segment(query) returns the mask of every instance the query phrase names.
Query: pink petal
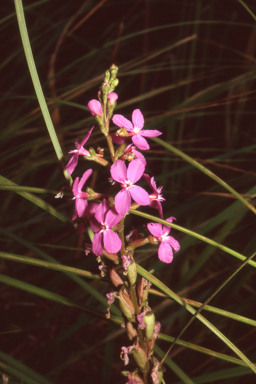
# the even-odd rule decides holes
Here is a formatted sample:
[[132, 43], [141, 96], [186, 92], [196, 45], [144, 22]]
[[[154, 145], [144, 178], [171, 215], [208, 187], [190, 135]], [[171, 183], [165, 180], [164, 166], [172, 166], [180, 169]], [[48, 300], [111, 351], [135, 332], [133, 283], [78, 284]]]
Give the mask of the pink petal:
[[70, 175], [72, 174], [78, 163], [78, 152], [76, 152], [70, 159], [68, 163], [65, 168]]
[[158, 209], [159, 214], [162, 219], [163, 219], [163, 211], [161, 203], [159, 200], [153, 200], [150, 204], [151, 207], [157, 209]]
[[100, 117], [102, 116], [102, 109], [101, 104], [98, 100], [92, 99], [94, 100], [90, 100], [88, 104], [88, 109], [89, 107], [90, 112], [92, 115], [96, 115]]
[[138, 109], [137, 109], [133, 111], [132, 116], [132, 120], [134, 127], [138, 127], [138, 128], [142, 129], [144, 125], [144, 118], [140, 110]]
[[168, 236], [166, 237], [164, 242], [168, 243], [174, 250], [176, 252], [178, 252], [180, 249], [180, 245], [178, 241], [176, 240], [171, 236]]
[[141, 135], [145, 137], [154, 137], [158, 136], [162, 134], [163, 133], [157, 130], [144, 130], [140, 132]]
[[[163, 234], [169, 234], [171, 230], [171, 227], [163, 225]], [[171, 217], [165, 220], [171, 223], [174, 222], [172, 221], [177, 219], [173, 217]]]
[[116, 233], [110, 229], [108, 230], [103, 232], [103, 235], [105, 248], [108, 252], [112, 253], [116, 253], [121, 249], [122, 243], [120, 239]]
[[148, 230], [150, 231], [152, 235], [156, 237], [160, 237], [162, 234], [162, 224], [158, 223], [148, 223], [147, 226]]
[[115, 207], [117, 211], [120, 215], [124, 215], [129, 211], [131, 204], [131, 199], [129, 190], [123, 189], [115, 196]]
[[146, 140], [139, 134], [132, 136], [132, 140], [133, 142], [139, 149], [144, 150], [148, 150], [150, 147]]
[[103, 248], [103, 233], [101, 232], [99, 232], [95, 234], [93, 238], [92, 247], [93, 252], [96, 256], [100, 256], [102, 254]]
[[90, 136], [93, 129], [94, 129], [94, 125], [82, 140], [80, 146], [81, 147], [85, 146], [84, 145], [88, 140]]
[[83, 187], [85, 183], [89, 177], [92, 173], [92, 169], [87, 169], [89, 170], [85, 171], [79, 183], [78, 187], [78, 191], [82, 191], [81, 190]]
[[112, 178], [116, 181], [120, 183], [124, 183], [127, 179], [127, 170], [125, 164], [122, 160], [117, 160], [111, 167], [110, 171]]
[[130, 190], [131, 195], [134, 201], [141, 205], [145, 206], [150, 204], [150, 200], [149, 195], [144, 189], [136, 185], [134, 185]]
[[144, 156], [138, 151], [133, 147], [132, 149], [132, 153], [134, 153], [135, 157], [135, 159], [139, 159], [144, 163], [142, 164], [146, 165], [146, 160]]
[[125, 128], [129, 131], [133, 131], [133, 124], [127, 119], [124, 116], [117, 114], [115, 115], [114, 115], [112, 120], [114, 124], [120, 127], [124, 127]]
[[118, 144], [116, 145], [121, 145], [125, 142], [125, 138], [119, 136], [115, 136], [117, 135], [111, 133], [110, 135], [111, 135], [113, 143]]
[[79, 217], [83, 217], [85, 210], [88, 204], [87, 200], [81, 199], [76, 199], [76, 207], [77, 213]]
[[91, 217], [93, 218], [89, 218], [88, 220], [91, 227], [94, 233], [100, 232], [101, 228], [101, 226], [97, 220], [96, 221], [95, 217]]
[[145, 166], [141, 160], [140, 159], [137, 159], [133, 160], [129, 163], [127, 171], [127, 179], [131, 181], [132, 183], [136, 183], [142, 176], [144, 172], [145, 168]]
[[110, 206], [107, 200], [105, 199], [103, 199], [102, 203], [98, 205], [98, 206], [95, 212], [95, 217], [98, 221], [100, 223], [105, 223], [105, 219], [106, 215], [110, 208]]
[[173, 259], [173, 252], [171, 247], [168, 243], [162, 242], [164, 243], [161, 243], [159, 248], [158, 251], [158, 256], [161, 261], [167, 263], [171, 263]]
[[107, 212], [105, 222], [108, 226], [110, 228], [114, 227], [122, 218], [122, 215], [118, 214], [115, 208], [113, 208]]
[[80, 177], [77, 177], [74, 182], [72, 190], [74, 196], [77, 196], [78, 192], [79, 178]]

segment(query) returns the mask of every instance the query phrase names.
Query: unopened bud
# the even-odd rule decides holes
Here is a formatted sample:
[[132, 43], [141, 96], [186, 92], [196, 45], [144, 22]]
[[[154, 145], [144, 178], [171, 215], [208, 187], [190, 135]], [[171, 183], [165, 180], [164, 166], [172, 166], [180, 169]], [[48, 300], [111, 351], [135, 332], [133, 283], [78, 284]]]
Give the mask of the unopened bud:
[[110, 92], [113, 92], [119, 83], [119, 80], [116, 78], [111, 81]]
[[120, 276], [114, 268], [110, 268], [109, 271], [109, 276], [111, 281], [115, 287], [118, 287], [124, 285], [124, 282]]
[[110, 86], [108, 82], [104, 82], [101, 87], [103, 95], [108, 95], [108, 94], [110, 91]]
[[121, 372], [123, 376], [127, 377], [129, 380], [127, 384], [131, 384], [133, 383], [140, 384], [144, 384], [144, 382], [136, 371], [134, 372], [124, 371], [122, 372]]
[[152, 337], [154, 332], [155, 320], [155, 316], [153, 312], [149, 311], [150, 312], [147, 312], [143, 319], [143, 320], [146, 325], [146, 336], [147, 340], [150, 340]]
[[111, 78], [112, 79], [114, 79], [116, 76], [118, 71], [118, 67], [114, 64], [112, 64], [110, 68]]
[[133, 356], [139, 368], [143, 371], [145, 370], [148, 364], [148, 358], [146, 352], [138, 345], [136, 345], [132, 351]]
[[119, 302], [120, 308], [123, 313], [128, 320], [132, 322], [135, 322], [135, 308], [133, 303], [128, 295], [125, 291], [125, 287], [124, 286], [120, 289], [119, 294]]
[[104, 82], [109, 82], [110, 78], [110, 72], [108, 69], [105, 73]]

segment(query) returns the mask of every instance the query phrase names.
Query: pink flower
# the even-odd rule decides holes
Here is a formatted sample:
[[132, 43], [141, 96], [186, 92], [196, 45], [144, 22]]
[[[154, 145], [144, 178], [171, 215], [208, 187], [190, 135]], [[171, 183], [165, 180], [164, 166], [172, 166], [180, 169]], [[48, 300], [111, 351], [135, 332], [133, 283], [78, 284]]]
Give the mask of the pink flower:
[[108, 94], [108, 99], [110, 107], [111, 106], [115, 103], [118, 98], [118, 95], [114, 92], [112, 92]]
[[[152, 235], [156, 237], [157, 241], [161, 243], [159, 248], [158, 251], [158, 256], [161, 261], [167, 263], [171, 263], [173, 259], [173, 254], [172, 247], [174, 251], [174, 252], [178, 252], [180, 248], [178, 241], [177, 241], [172, 237], [167, 235], [170, 233], [171, 228], [168, 226], [163, 225], [159, 223], [149, 223], [147, 226], [148, 230], [150, 231]], [[173, 220], [177, 220], [173, 217], [171, 217], [166, 220], [167, 221], [171, 223]]]
[[75, 200], [75, 208], [72, 220], [74, 220], [78, 217], [84, 217], [84, 214], [86, 209], [88, 205], [88, 203], [86, 199], [89, 195], [87, 192], [83, 192], [82, 189], [85, 183], [91, 174], [92, 173], [92, 169], [88, 169], [83, 175], [80, 181], [79, 182], [79, 177], [76, 178], [74, 182], [72, 190], [74, 197], [71, 199]]
[[127, 170], [123, 160], [117, 160], [111, 167], [110, 171], [113, 179], [121, 184], [122, 189], [115, 197], [115, 205], [117, 212], [121, 215], [125, 215], [129, 211], [131, 204], [131, 196], [134, 201], [141, 205], [145, 206], [150, 204], [150, 199], [148, 193], [142, 188], [134, 184], [140, 179], [145, 169], [145, 165], [143, 163], [139, 158], [130, 162]]
[[69, 153], [74, 153], [74, 154], [69, 161], [66, 167], [65, 168], [70, 175], [72, 174], [74, 170], [78, 163], [78, 157], [79, 155], [86, 156], [90, 156], [90, 154], [87, 150], [83, 148], [84, 145], [88, 140], [94, 127], [91, 128], [91, 129], [83, 139], [81, 143], [79, 145], [79, 143], [76, 139], [75, 145], [77, 149], [75, 150], [70, 151]]
[[96, 256], [101, 256], [104, 246], [108, 253], [116, 253], [121, 249], [122, 243], [120, 239], [117, 234], [110, 229], [113, 227], [120, 221], [122, 217], [116, 211], [114, 207], [111, 210], [109, 204], [107, 200], [103, 199], [103, 202], [100, 204], [98, 206], [95, 213], [95, 217], [99, 224], [96, 229], [96, 226], [92, 229], [96, 232], [94, 236], [92, 244], [93, 252]]
[[135, 146], [136, 145], [139, 149], [143, 150], [146, 150], [150, 148], [145, 138], [143, 137], [154, 137], [158, 136], [162, 134], [160, 131], [156, 130], [142, 130], [142, 129], [144, 125], [144, 118], [140, 110], [138, 109], [137, 109], [133, 111], [132, 116], [132, 123], [127, 119], [123, 116], [117, 114], [113, 116], [113, 121], [117, 126], [126, 128], [126, 130], [131, 133], [127, 136], [132, 136], [132, 140]]
[[145, 324], [143, 319], [147, 312], [145, 309], [143, 312], [142, 312], [138, 315], [137, 316], [137, 320], [139, 324], [138, 323], [138, 328], [142, 329], [146, 328], [146, 324]]
[[158, 209], [159, 214], [162, 219], [163, 217], [163, 212], [161, 202], [166, 200], [162, 197], [161, 192], [163, 187], [157, 187], [153, 177], [150, 178], [150, 176], [146, 174], [144, 174], [143, 177], [149, 186], [150, 186], [154, 193], [149, 196], [150, 198], [150, 206], [154, 208]]
[[136, 378], [140, 378], [139, 377], [137, 373], [133, 374], [135, 373], [128, 373], [128, 376], [127, 376], [129, 380], [126, 384], [138, 384], [142, 383], [142, 380], [136, 380]]
[[94, 115], [101, 117], [102, 115], [102, 111], [103, 113], [101, 104], [98, 100], [94, 99], [93, 99], [88, 102], [88, 107], [90, 111], [91, 114]]
[[121, 360], [125, 361], [124, 362], [124, 365], [128, 365], [129, 364], [129, 360], [128, 353], [129, 355], [134, 348], [134, 346], [130, 346], [128, 347], [121, 347], [121, 352], [120, 356]]

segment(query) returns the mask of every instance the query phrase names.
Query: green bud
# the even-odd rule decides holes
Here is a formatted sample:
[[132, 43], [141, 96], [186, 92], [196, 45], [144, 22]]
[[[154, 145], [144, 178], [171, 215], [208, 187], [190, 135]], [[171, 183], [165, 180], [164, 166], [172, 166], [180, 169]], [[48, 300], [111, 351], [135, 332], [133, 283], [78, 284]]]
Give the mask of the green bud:
[[146, 328], [145, 333], [146, 331], [146, 336], [147, 340], [150, 340], [152, 338], [154, 330], [155, 322], [155, 316], [153, 312], [150, 311], [146, 313], [146, 314], [143, 318], [144, 323], [146, 324]]
[[96, 152], [95, 151], [91, 146], [89, 149], [90, 157], [92, 158], [96, 156]]
[[104, 82], [107, 82], [108, 83], [110, 79], [110, 72], [108, 69], [105, 73]]
[[111, 80], [115, 79], [118, 71], [118, 67], [114, 64], [112, 64], [110, 68], [111, 78]]
[[116, 78], [112, 80], [111, 83], [111, 84], [110, 88], [109, 93], [115, 90], [115, 89], [118, 85], [119, 84], [119, 80]]
[[108, 82], [104, 82], [101, 87], [103, 95], [103, 96], [106, 95], [111, 92], [110, 90], [110, 86]]
[[137, 268], [136, 264], [134, 260], [132, 260], [127, 269], [128, 269], [128, 279], [131, 286], [135, 285], [137, 278]]

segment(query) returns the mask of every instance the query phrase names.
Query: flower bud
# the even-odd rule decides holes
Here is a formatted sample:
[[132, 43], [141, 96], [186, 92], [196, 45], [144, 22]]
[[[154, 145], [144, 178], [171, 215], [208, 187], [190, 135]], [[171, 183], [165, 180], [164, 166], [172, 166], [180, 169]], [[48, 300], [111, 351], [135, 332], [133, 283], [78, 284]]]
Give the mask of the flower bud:
[[120, 276], [114, 268], [110, 268], [109, 271], [109, 276], [111, 281], [115, 287], [118, 287], [124, 285], [124, 282]]
[[146, 313], [146, 314], [143, 318], [143, 320], [146, 325], [146, 336], [147, 340], [150, 340], [152, 337], [154, 332], [155, 320], [155, 316], [153, 312], [150, 311]]
[[104, 82], [101, 87], [103, 95], [108, 95], [109, 92], [110, 94], [110, 86], [108, 82]]
[[134, 372], [124, 371], [122, 372], [121, 372], [123, 376], [127, 377], [130, 380], [126, 383], [129, 384], [144, 384], [144, 382], [136, 371]]
[[98, 100], [92, 99], [94, 100], [90, 100], [88, 104], [88, 108], [89, 108], [91, 114], [97, 116], [101, 117], [102, 115], [102, 108], [101, 104]]
[[105, 73], [104, 82], [109, 82], [110, 78], [110, 72], [108, 69]]
[[119, 80], [116, 78], [111, 81], [110, 92], [113, 92], [119, 83]]
[[132, 351], [133, 356], [139, 368], [143, 371], [145, 370], [148, 364], [148, 358], [146, 352], [138, 345], [136, 345]]
[[120, 308], [123, 313], [127, 319], [131, 322], [135, 322], [135, 308], [133, 303], [128, 295], [125, 291], [125, 287], [124, 286], [120, 289], [119, 294], [119, 302]]
[[112, 92], [108, 94], [108, 101], [110, 106], [113, 106], [116, 102], [118, 98], [118, 95], [114, 92]]
[[118, 71], [118, 67], [114, 64], [112, 64], [110, 68], [111, 78], [111, 79], [115, 79]]

